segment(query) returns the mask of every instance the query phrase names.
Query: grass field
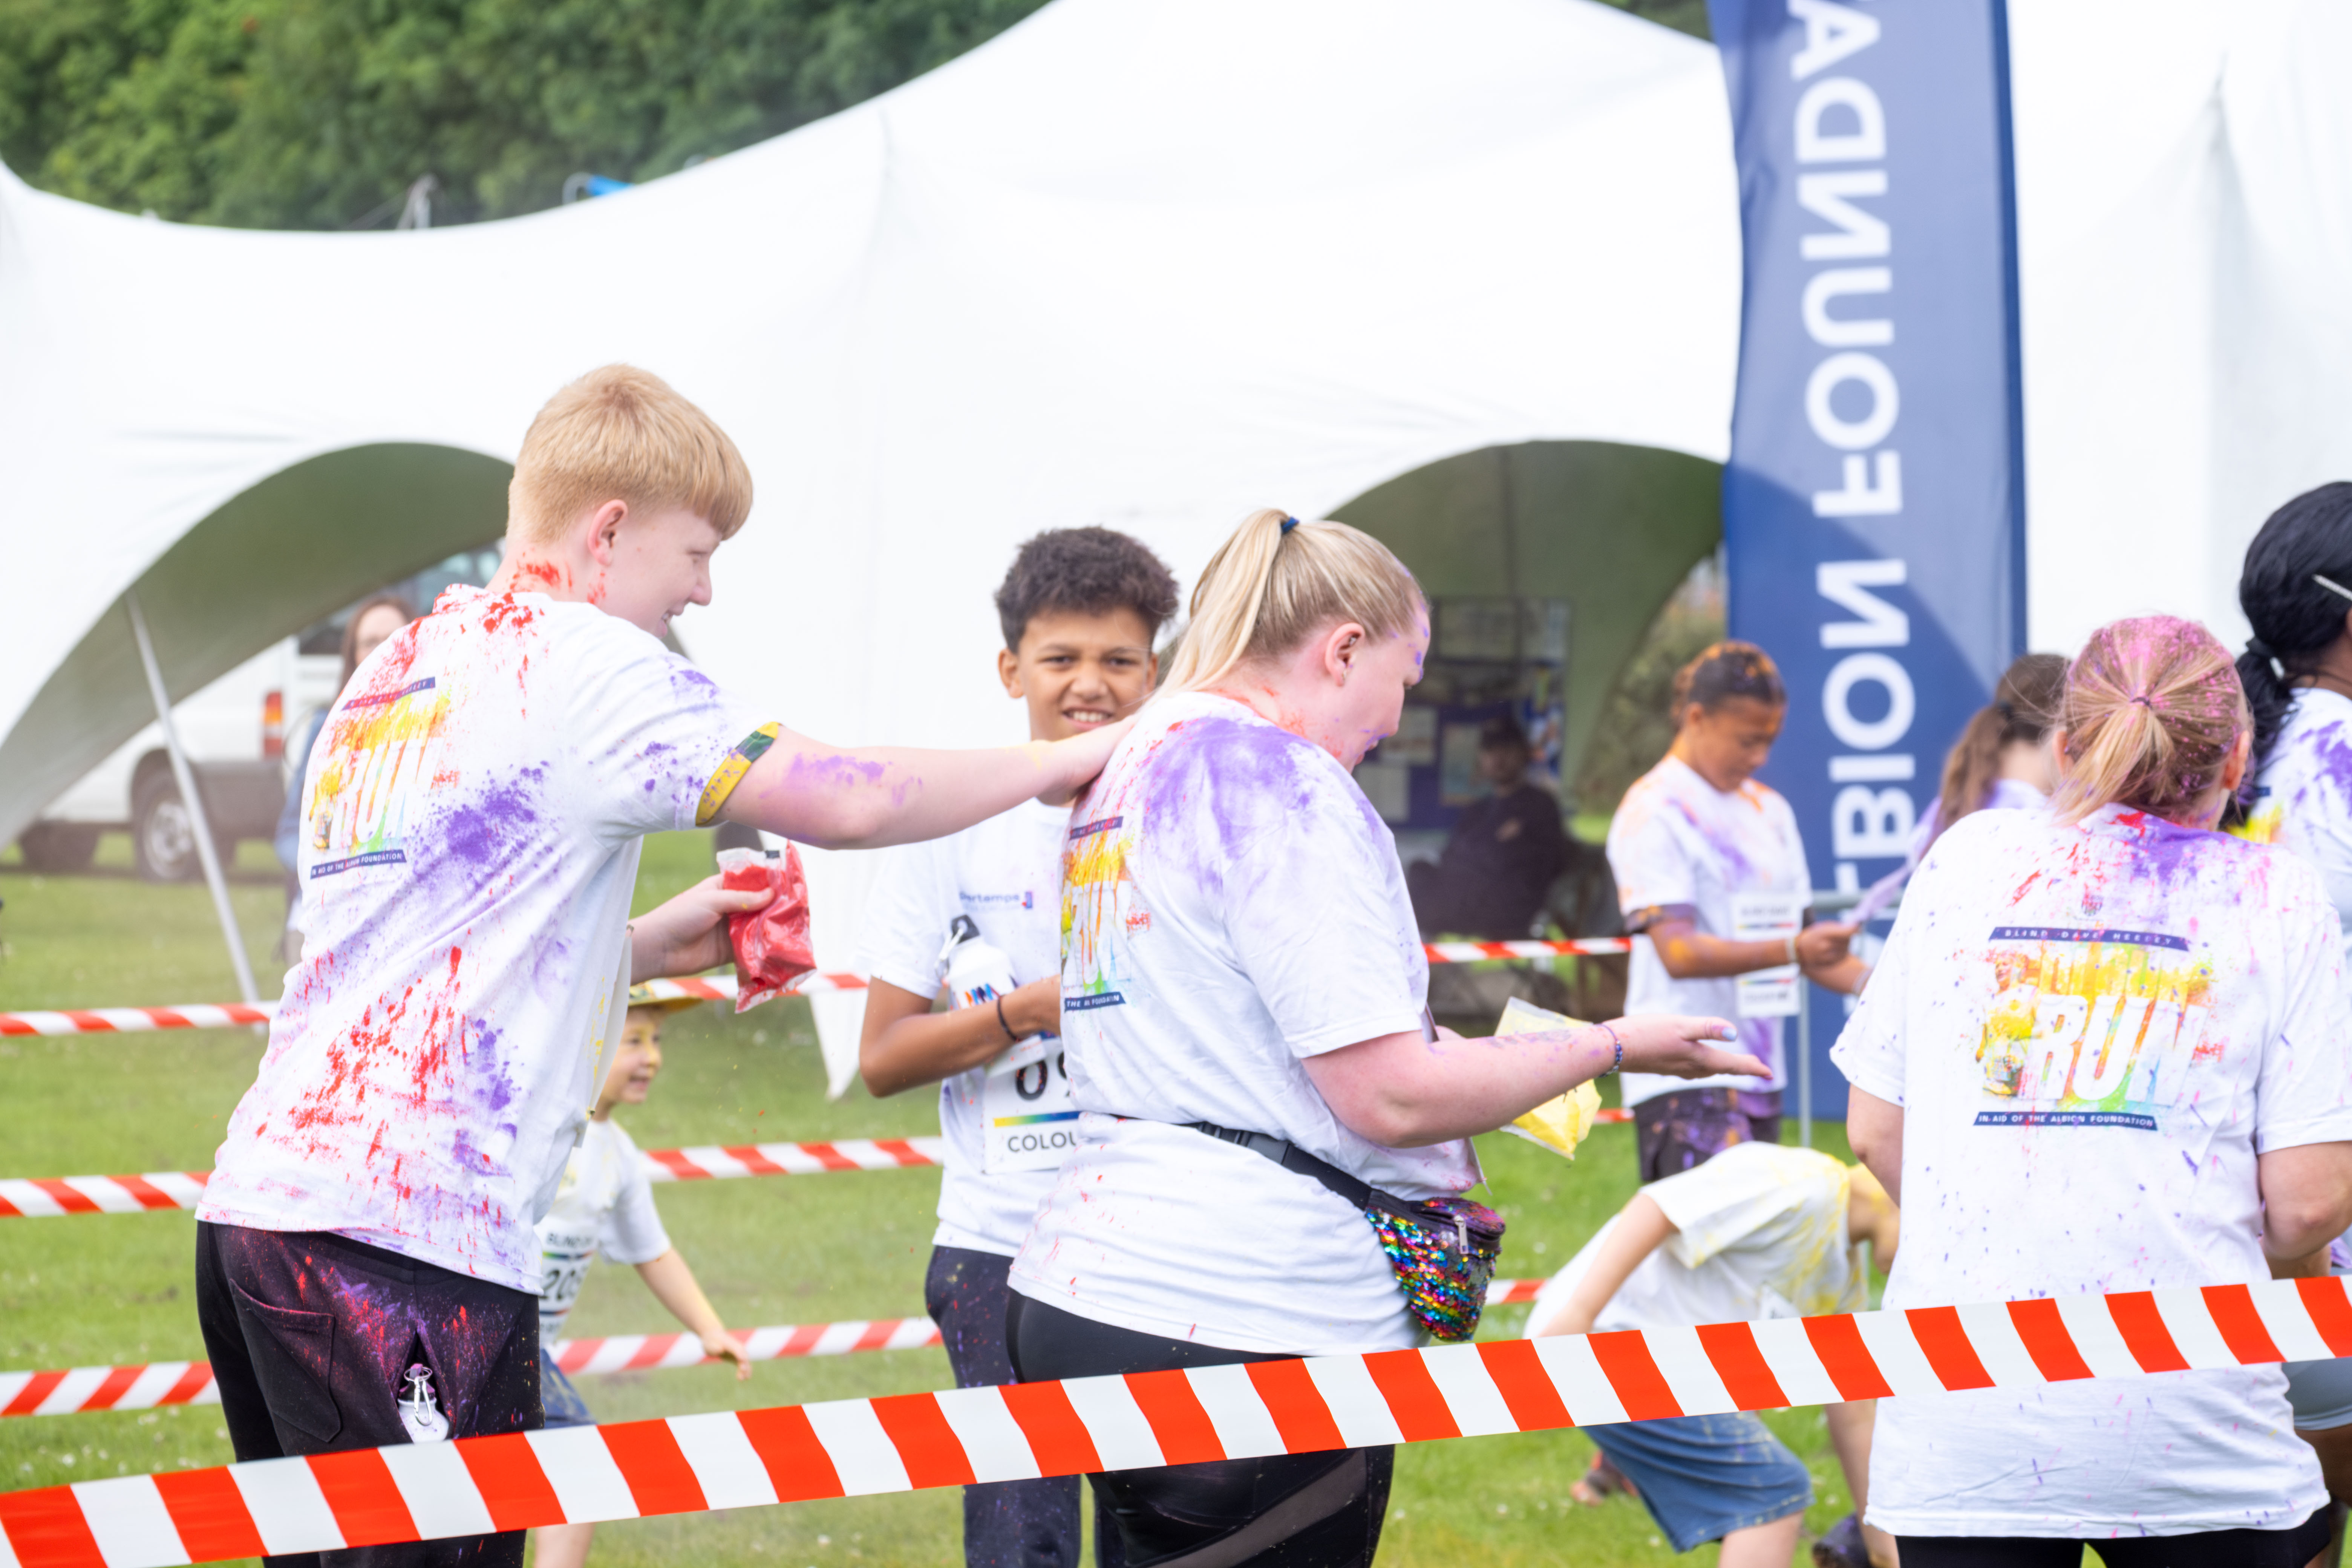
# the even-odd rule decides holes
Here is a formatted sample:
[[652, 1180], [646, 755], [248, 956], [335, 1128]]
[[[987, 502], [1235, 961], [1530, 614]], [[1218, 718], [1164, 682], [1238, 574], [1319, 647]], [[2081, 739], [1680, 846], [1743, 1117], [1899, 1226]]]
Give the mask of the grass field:
[[[937, 1176], [911, 1170], [660, 1187], [664, 1220], [728, 1321], [740, 1326], [919, 1314]], [[49, 1176], [208, 1167], [221, 1122], [250, 1079], [261, 1043], [248, 1031], [0, 1040], [0, 1081], [8, 1111], [0, 1176]], [[1391, 1566], [1658, 1563], [1674, 1556], [1640, 1505], [1621, 1500], [1590, 1511], [1566, 1500], [1591, 1449], [1573, 1432], [1457, 1440], [1402, 1448], [1381, 1562]], [[39, 879], [0, 858], [0, 1010], [227, 1000], [234, 994], [226, 954], [201, 886], [149, 887], [121, 875], [119, 839], [91, 876]], [[202, 1357], [189, 1296], [193, 1217], [170, 1214], [0, 1221], [0, 1369], [21, 1369]], [[806, 1005], [786, 1000], [739, 1017], [705, 1006], [671, 1021], [667, 1069], [649, 1103], [624, 1117], [641, 1146], [935, 1132], [928, 1093], [876, 1101], [859, 1088], [829, 1104]], [[604, 1563], [949, 1565], [961, 1563], [956, 1496], [941, 1491], [606, 1525], [595, 1558]], [[1555, 1269], [1634, 1189], [1631, 1129], [1602, 1127], [1573, 1166], [1514, 1138], [1482, 1140], [1493, 1203], [1511, 1221], [1502, 1272], [1523, 1278]], [[713, 1367], [583, 1379], [583, 1391], [601, 1418], [620, 1419], [949, 1387], [943, 1353], [931, 1350], [765, 1363], [742, 1385]], [[0, 1489], [226, 1461], [232, 1458], [215, 1407], [0, 1420]], [[584, 1336], [674, 1328], [628, 1268], [598, 1267], [584, 1291], [572, 1330]], [[264, 849], [247, 846], [234, 895], [265, 993], [275, 994], [279, 968], [268, 959], [283, 902]], [[1850, 1508], [1818, 1414], [1794, 1411], [1768, 1418], [1812, 1468], [1819, 1500], [1807, 1523], [1822, 1530]], [[640, 909], [702, 874], [709, 860], [706, 835], [670, 835], [650, 843], [639, 888]], [[1486, 1334], [1518, 1332], [1522, 1307], [1489, 1314]], [[1824, 1125], [1816, 1143], [1843, 1156], [1843, 1128]]]

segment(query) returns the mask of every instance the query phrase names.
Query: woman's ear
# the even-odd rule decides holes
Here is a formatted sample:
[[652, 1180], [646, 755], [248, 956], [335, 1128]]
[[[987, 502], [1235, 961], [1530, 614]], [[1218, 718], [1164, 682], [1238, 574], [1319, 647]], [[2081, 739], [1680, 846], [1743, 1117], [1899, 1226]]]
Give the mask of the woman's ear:
[[1323, 662], [1326, 675], [1337, 684], [1346, 685], [1355, 659], [1362, 651], [1366, 641], [1366, 634], [1361, 625], [1352, 622], [1341, 622], [1327, 634], [1323, 643]]
[[2048, 732], [2046, 741], [2049, 750], [2051, 771], [2053, 781], [2063, 781], [2071, 771], [2072, 763], [2067, 751], [2069, 731], [2064, 726], [2053, 726]]

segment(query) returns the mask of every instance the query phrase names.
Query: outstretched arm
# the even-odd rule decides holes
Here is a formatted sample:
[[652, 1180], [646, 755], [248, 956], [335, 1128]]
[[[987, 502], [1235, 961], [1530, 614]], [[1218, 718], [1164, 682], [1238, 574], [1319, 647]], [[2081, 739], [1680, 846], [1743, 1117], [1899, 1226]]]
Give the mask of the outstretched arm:
[[[1737, 941], [1702, 932], [1692, 919], [1670, 917], [1653, 920], [1641, 932], [1650, 937], [1662, 965], [1675, 979], [1731, 977], [1787, 965], [1790, 961], [1790, 945], [1785, 938]], [[1859, 925], [1823, 921], [1808, 925], [1796, 936], [1795, 957], [1809, 976], [1830, 988], [1843, 991], [1858, 990], [1859, 975], [1868, 973], [1847, 951]]]
[[734, 1361], [739, 1382], [751, 1375], [748, 1352], [742, 1342], [728, 1332], [681, 1255], [674, 1247], [649, 1262], [638, 1265], [636, 1270], [656, 1297], [688, 1331], [697, 1334], [706, 1357]]
[[1638, 1193], [1621, 1213], [1615, 1224], [1570, 1294], [1542, 1321], [1529, 1322], [1528, 1338], [1591, 1332], [1598, 1316], [1639, 1266], [1678, 1229], [1649, 1194]]
[[1373, 1142], [1391, 1147], [1417, 1146], [1492, 1131], [1556, 1096], [1613, 1069], [1622, 1040], [1623, 1068], [1687, 1078], [1740, 1074], [1769, 1079], [1769, 1069], [1752, 1056], [1727, 1051], [1706, 1042], [1731, 1037], [1731, 1026], [1718, 1018], [1647, 1016], [1570, 1029], [1467, 1039], [1445, 1030], [1433, 1041], [1414, 1031], [1380, 1037], [1303, 1059], [1308, 1076], [1340, 1122]]
[[746, 770], [719, 807], [717, 815], [793, 840], [824, 847], [869, 848], [945, 837], [1035, 797], [1065, 804], [1099, 772], [1131, 721], [1120, 721], [1061, 741], [971, 751], [939, 751], [888, 747], [841, 751], [785, 730]]

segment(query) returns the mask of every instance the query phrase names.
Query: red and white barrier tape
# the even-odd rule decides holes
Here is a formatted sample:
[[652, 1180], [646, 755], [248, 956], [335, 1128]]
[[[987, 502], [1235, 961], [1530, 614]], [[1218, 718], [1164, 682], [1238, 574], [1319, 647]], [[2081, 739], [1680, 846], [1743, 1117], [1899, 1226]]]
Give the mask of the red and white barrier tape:
[[[275, 1001], [249, 1005], [191, 1005], [176, 1006], [0, 1013], [0, 1036], [55, 1036], [90, 1033], [124, 1033], [181, 1028], [210, 1028], [268, 1023], [276, 1011]], [[1632, 951], [1630, 938], [1428, 943], [1424, 951], [1432, 963], [1466, 963], [1582, 954], [1624, 953]], [[646, 987], [656, 1000], [688, 999], [732, 1002], [738, 994], [733, 975], [647, 982]], [[794, 994], [866, 989], [867, 978], [852, 973], [820, 973], [804, 976], [788, 988]]]
[[0, 1036], [51, 1036], [89, 1033], [124, 1033], [182, 1028], [214, 1028], [268, 1023], [276, 1011], [275, 1001], [250, 1005], [189, 1005], [181, 1006], [0, 1013]]
[[1424, 944], [1424, 952], [1431, 963], [1475, 963], [1506, 959], [1528, 959], [1558, 956], [1621, 954], [1632, 952], [1632, 939], [1621, 937], [1555, 941], [1454, 942]]
[[[698, 1146], [643, 1152], [648, 1180], [660, 1183], [939, 1166], [944, 1160], [944, 1140], [935, 1135], [901, 1139], [858, 1139], [732, 1146]], [[154, 1172], [146, 1173], [54, 1178], [0, 1178], [0, 1219], [194, 1209], [200, 1200], [209, 1172]], [[1631, 1121], [1631, 1112], [1610, 1107], [1597, 1113], [1601, 1123]]]
[[202, 1195], [208, 1172], [156, 1172], [135, 1175], [78, 1176], [60, 1178], [0, 1179], [0, 1217], [47, 1217], [76, 1214], [119, 1214], [194, 1208]]
[[[935, 1135], [903, 1139], [858, 1139], [732, 1146], [702, 1146], [644, 1152], [647, 1178], [657, 1183], [938, 1166], [943, 1162], [944, 1140]], [[127, 1214], [196, 1207], [209, 1172], [157, 1172], [135, 1174], [0, 1180], [0, 1217], [50, 1217], [80, 1214]]]
[[[0, 1417], [58, 1415], [219, 1403], [216, 1388], [206, 1363], [174, 1362], [0, 1373]], [[762, 1327], [743, 1334], [751, 1361], [833, 1356], [864, 1352], [920, 1348], [940, 1343], [939, 1330], [928, 1317]], [[688, 1333], [674, 1332], [558, 1341], [550, 1351], [562, 1371], [577, 1375], [689, 1366], [706, 1362], [698, 1339]], [[1489, 1286], [1488, 1305], [1531, 1301], [1543, 1279], [1501, 1279]]]
[[[0, 1373], [0, 1417], [65, 1415], [106, 1410], [138, 1410], [167, 1405], [218, 1404], [219, 1395], [207, 1362], [176, 1362]], [[937, 1328], [927, 1317], [760, 1327], [743, 1334], [751, 1361], [833, 1356], [861, 1352], [920, 1348], [940, 1342]], [[551, 1351], [566, 1373], [581, 1375], [695, 1365], [704, 1361], [698, 1340], [685, 1332], [580, 1339], [555, 1342]]]
[[1514, 1341], [920, 1394], [507, 1435], [106, 1479], [0, 1494], [0, 1568], [145, 1568], [844, 1496], [1665, 1417], [2352, 1354], [2352, 1304], [2340, 1279], [2326, 1279]]
[[685, 1181], [935, 1166], [943, 1163], [945, 1140], [938, 1136], [919, 1136], [904, 1139], [848, 1139], [825, 1142], [766, 1143], [742, 1146], [700, 1146], [646, 1152], [648, 1179], [656, 1182]]

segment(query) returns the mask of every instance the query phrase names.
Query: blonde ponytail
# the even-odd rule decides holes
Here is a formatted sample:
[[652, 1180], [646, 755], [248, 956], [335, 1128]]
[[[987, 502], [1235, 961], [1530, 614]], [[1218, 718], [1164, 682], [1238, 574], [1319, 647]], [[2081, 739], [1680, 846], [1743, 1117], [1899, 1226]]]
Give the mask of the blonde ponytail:
[[2066, 771], [2052, 804], [2057, 821], [2077, 822], [2112, 802], [2170, 817], [2195, 808], [2221, 784], [2230, 754], [2251, 721], [2243, 690], [2230, 655], [2210, 631], [2194, 622], [2169, 616], [2147, 616], [2116, 622], [2095, 632], [2068, 670], [2064, 703]]
[[1189, 623], [1172, 657], [1162, 690], [1178, 691], [1212, 688], [1245, 663], [1288, 655], [1318, 630], [1339, 621], [1355, 621], [1374, 637], [1411, 631], [1425, 610], [1425, 600], [1411, 574], [1383, 544], [1347, 524], [1335, 521], [1296, 521], [1278, 510], [1265, 508], [1248, 516], [1208, 562], [1192, 596]]

